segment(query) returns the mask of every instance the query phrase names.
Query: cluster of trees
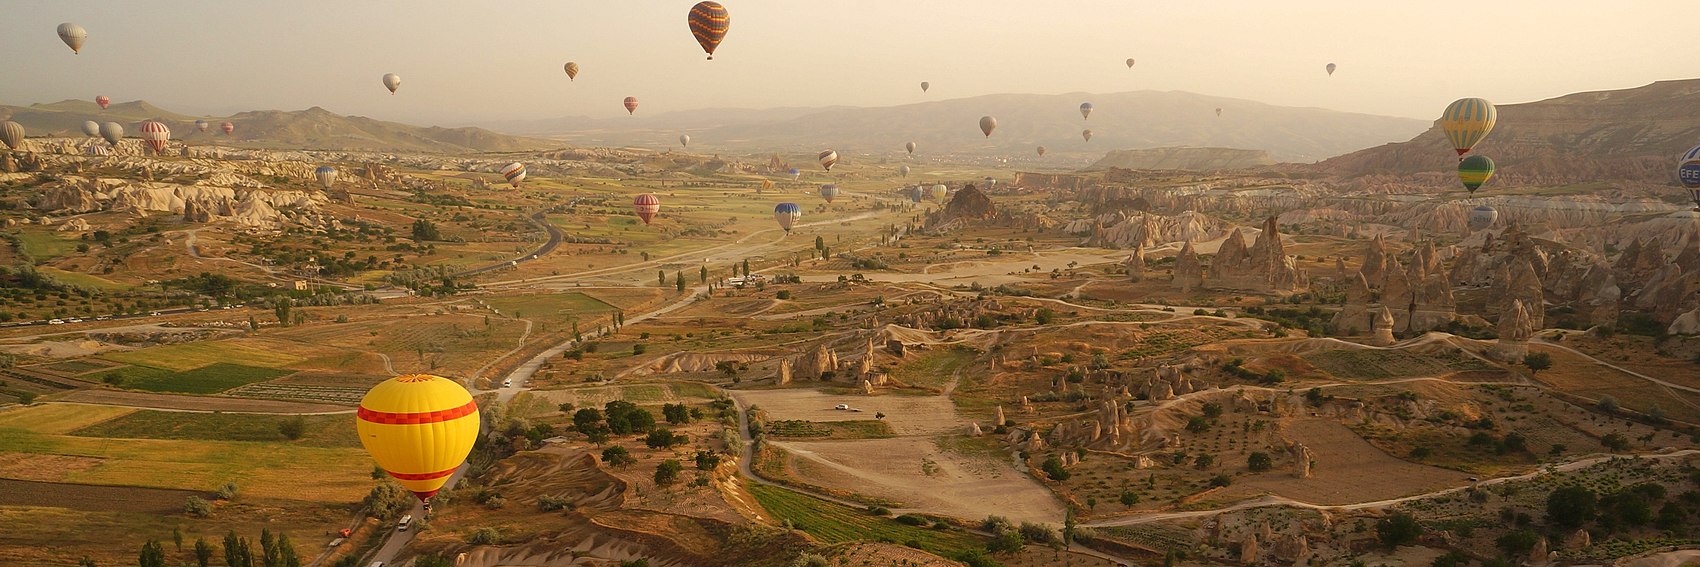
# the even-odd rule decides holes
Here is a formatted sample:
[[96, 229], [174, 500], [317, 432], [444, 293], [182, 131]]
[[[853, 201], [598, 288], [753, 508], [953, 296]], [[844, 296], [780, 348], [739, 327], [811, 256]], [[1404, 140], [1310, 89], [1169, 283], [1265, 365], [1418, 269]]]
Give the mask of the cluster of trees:
[[579, 409], [573, 416], [574, 430], [585, 435], [593, 443], [599, 445], [606, 443], [611, 435], [630, 435], [650, 432], [656, 428], [656, 418], [649, 411], [623, 400], [614, 400], [606, 403], [603, 409], [587, 408]]
[[[252, 540], [239, 536], [233, 529], [223, 538], [223, 558], [227, 567], [300, 567], [302, 561], [286, 534], [273, 535], [270, 531], [263, 529], [259, 538], [260, 552], [256, 558]], [[143, 545], [138, 555], [138, 567], [168, 567], [165, 547], [157, 540], [150, 540]], [[209, 567], [219, 549], [204, 538], [198, 538], [191, 549], [197, 567]], [[183, 537], [180, 529], [174, 532], [174, 542], [177, 553], [183, 552]], [[85, 557], [79, 564], [88, 567], [94, 567], [95, 563]]]

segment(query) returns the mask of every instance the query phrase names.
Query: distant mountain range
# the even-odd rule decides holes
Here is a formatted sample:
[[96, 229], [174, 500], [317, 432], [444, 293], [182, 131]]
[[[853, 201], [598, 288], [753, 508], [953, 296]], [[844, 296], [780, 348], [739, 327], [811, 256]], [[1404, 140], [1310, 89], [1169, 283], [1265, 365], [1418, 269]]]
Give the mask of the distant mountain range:
[[[1700, 78], [1657, 82], [1632, 89], [1578, 93], [1535, 102], [1499, 105], [1496, 128], [1472, 151], [1494, 159], [1498, 170], [1491, 185], [1558, 185], [1596, 181], [1636, 181], [1672, 185], [1678, 156], [1700, 142]], [[1454, 179], [1458, 159], [1437, 124], [1408, 141], [1376, 147], [1329, 159], [1305, 168], [1340, 177], [1373, 176], [1421, 176], [1450, 183]]]
[[[173, 138], [192, 144], [203, 143], [245, 147], [355, 151], [395, 151], [455, 153], [502, 152], [546, 149], [560, 145], [551, 141], [523, 138], [472, 127], [453, 128], [421, 127], [354, 116], [344, 116], [316, 107], [300, 111], [250, 111], [226, 117], [195, 117], [171, 112], [142, 101], [114, 103], [104, 110], [92, 101], [68, 100], [49, 104], [37, 104], [25, 107], [0, 105], [0, 118], [21, 123], [30, 136], [81, 136], [84, 121], [119, 122], [132, 137], [139, 131], [139, 123], [151, 120], [163, 122], [171, 129]], [[226, 120], [236, 125], [234, 135], [226, 136], [218, 128]], [[208, 132], [199, 132], [193, 122], [198, 118], [212, 123]]]
[[[1073, 93], [1054, 95], [1002, 94], [884, 107], [785, 108], [768, 110], [699, 110], [652, 115], [606, 119], [568, 118], [483, 124], [500, 130], [567, 141], [578, 145], [673, 145], [679, 133], [692, 135], [692, 152], [811, 152], [832, 147], [842, 154], [902, 155], [905, 142], [916, 141], [921, 157], [941, 155], [1036, 158], [1036, 147], [1046, 145], [1051, 162], [1083, 166], [1113, 150], [1191, 146], [1263, 150], [1279, 161], [1310, 162], [1416, 135], [1428, 124], [1421, 120], [1282, 106], [1183, 92], [1140, 91], [1105, 94]], [[989, 139], [980, 134], [977, 122], [982, 115], [994, 116], [1000, 125]], [[1084, 101], [1096, 106], [1089, 120], [1082, 118], [1077, 107]], [[1094, 130], [1089, 142], [1081, 137], [1084, 129]]]

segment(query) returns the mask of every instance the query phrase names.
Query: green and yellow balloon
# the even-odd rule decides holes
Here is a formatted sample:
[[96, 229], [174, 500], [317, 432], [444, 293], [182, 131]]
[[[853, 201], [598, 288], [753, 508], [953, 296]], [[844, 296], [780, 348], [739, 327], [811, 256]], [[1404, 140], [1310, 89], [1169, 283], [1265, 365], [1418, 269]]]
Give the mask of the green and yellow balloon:
[[1460, 160], [1458, 167], [1458, 173], [1460, 180], [1466, 189], [1472, 194], [1491, 179], [1495, 172], [1495, 164], [1490, 158], [1480, 155], [1472, 155]]

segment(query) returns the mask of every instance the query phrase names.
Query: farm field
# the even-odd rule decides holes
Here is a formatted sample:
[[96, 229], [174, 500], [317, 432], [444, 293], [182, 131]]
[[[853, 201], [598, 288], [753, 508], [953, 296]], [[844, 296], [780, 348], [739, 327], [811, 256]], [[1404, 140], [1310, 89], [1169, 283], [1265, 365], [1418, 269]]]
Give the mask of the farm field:
[[298, 363], [305, 360], [296, 356], [235, 341], [205, 341], [189, 343], [159, 346], [141, 350], [112, 352], [101, 355], [104, 359], [179, 372], [201, 368], [217, 363], [243, 365], [255, 367], [276, 368]]
[[[286, 416], [230, 414], [190, 414], [152, 410], [139, 410], [73, 430], [68, 434], [83, 437], [126, 439], [159, 439], [269, 442], [302, 446], [343, 448], [360, 447], [349, 415]], [[302, 436], [297, 440], [288, 439], [280, 431], [282, 424], [296, 419], [304, 424]]]
[[889, 517], [874, 516], [865, 510], [858, 510], [766, 485], [751, 484], [747, 488], [760, 504], [780, 521], [788, 521], [795, 527], [827, 543], [868, 540], [914, 543], [921, 549], [947, 556], [959, 551], [984, 547], [979, 537], [957, 530], [943, 531], [901, 524]]
[[185, 371], [179, 371], [142, 365], [136, 365], [100, 372], [90, 378], [115, 384], [121, 387], [148, 391], [199, 394], [211, 394], [258, 382], [262, 382], [287, 375], [293, 371], [221, 362]]

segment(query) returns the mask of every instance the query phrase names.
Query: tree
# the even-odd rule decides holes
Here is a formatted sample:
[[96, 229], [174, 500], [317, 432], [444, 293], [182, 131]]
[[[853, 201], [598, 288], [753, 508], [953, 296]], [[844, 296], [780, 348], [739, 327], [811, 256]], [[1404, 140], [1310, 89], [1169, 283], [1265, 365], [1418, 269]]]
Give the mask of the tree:
[[224, 538], [224, 553], [227, 567], [253, 567], [253, 556], [249, 541], [238, 536], [232, 529]]
[[1613, 396], [1607, 395], [1601, 397], [1596, 403], [1597, 408], [1608, 413], [1615, 413], [1620, 407], [1619, 402]]
[[279, 432], [286, 438], [293, 441], [301, 439], [305, 435], [307, 424], [305, 418], [300, 416], [293, 416], [280, 422], [278, 428]]
[[721, 459], [719, 455], [709, 451], [698, 451], [695, 455], [695, 463], [697, 469], [706, 471], [713, 470], [719, 466]]
[[824, 250], [825, 248], [824, 240], [822, 236], [817, 236], [815, 240], [815, 250]]
[[666, 279], [664, 270], [658, 270], [658, 286], [666, 286]]
[[1508, 558], [1526, 557], [1539, 541], [1540, 536], [1531, 530], [1523, 529], [1504, 534], [1495, 540], [1496, 545]]
[[1602, 436], [1600, 440], [1603, 446], [1615, 452], [1621, 452], [1629, 449], [1629, 442], [1627, 438], [1621, 434], [1617, 433], [1611, 433], [1606, 435]]
[[176, 551], [182, 552], [184, 536], [180, 525], [178, 526], [174, 526], [173, 531], [173, 539]]
[[1064, 467], [1060, 458], [1055, 455], [1051, 455], [1042, 462], [1041, 469], [1050, 479], [1058, 481], [1063, 481], [1068, 479], [1070, 475]]
[[708, 269], [705, 265], [699, 268], [699, 284], [706, 284], [709, 273]]
[[278, 298], [274, 303], [274, 314], [278, 320], [280, 326], [289, 327], [292, 321], [291, 315], [292, 307], [292, 302], [287, 298]]
[[166, 562], [163, 548], [157, 540], [150, 540], [143, 545], [138, 557], [138, 567], [166, 567]]
[[209, 543], [203, 538], [197, 538], [194, 547], [194, 553], [198, 567], [209, 567], [212, 558], [215, 552], [214, 546]]
[[1138, 494], [1130, 490], [1125, 490], [1120, 494], [1119, 501], [1126, 507], [1130, 508], [1138, 503], [1140, 499]]
[[259, 540], [261, 547], [261, 560], [264, 567], [280, 567], [281, 561], [281, 556], [274, 539], [268, 529], [263, 528]]
[[275, 548], [280, 559], [279, 567], [300, 567], [301, 563], [293, 545], [286, 534], [280, 534], [275, 543]]
[[676, 271], [675, 276], [675, 283], [676, 291], [681, 292], [685, 290], [686, 285], [685, 280], [680, 271]]
[[192, 516], [203, 518], [209, 517], [212, 513], [211, 504], [199, 496], [192, 495], [185, 498], [184, 512]]
[[1263, 452], [1253, 452], [1248, 457], [1247, 461], [1248, 469], [1253, 472], [1264, 472], [1270, 470], [1273, 466], [1273, 462], [1271, 456]]
[[657, 485], [664, 486], [669, 485], [677, 481], [683, 468], [681, 463], [678, 460], [670, 459], [664, 461], [658, 465], [654, 474], [654, 481]]
[[1552, 366], [1552, 360], [1550, 354], [1543, 352], [1533, 352], [1525, 355], [1523, 362], [1531, 371], [1532, 374], [1548, 369]]
[[574, 427], [582, 432], [589, 427], [599, 424], [603, 421], [602, 412], [594, 408], [583, 408], [576, 411], [573, 417]]
[[438, 241], [442, 240], [441, 236], [436, 226], [428, 220], [424, 219], [417, 219], [412, 223], [411, 232], [411, 238], [417, 242], [434, 241]]
[[664, 428], [658, 428], [651, 431], [645, 438], [645, 442], [647, 446], [653, 449], [665, 449], [688, 442], [687, 436], [678, 434], [674, 434], [671, 430]]
[[602, 453], [602, 460], [607, 465], [619, 468], [624, 468], [637, 462], [636, 460], [625, 447], [616, 445], [605, 449]]
[[604, 418], [608, 426], [613, 434], [622, 435], [647, 432], [653, 429], [655, 425], [654, 416], [649, 411], [624, 400], [614, 400], [606, 403], [603, 408]]
[[1396, 512], [1391, 515], [1378, 521], [1376, 525], [1377, 537], [1381, 544], [1391, 549], [1414, 542], [1420, 536], [1422, 529], [1415, 518], [1408, 513]]
[[364, 506], [371, 510], [373, 515], [383, 520], [395, 519], [412, 508], [416, 498], [393, 481], [385, 481], [375, 485], [363, 501]]
[[665, 420], [669, 423], [675, 425], [688, 423], [690, 419], [689, 407], [682, 403], [678, 404], [664, 404], [662, 409]]
[[1598, 497], [1592, 490], [1578, 486], [1566, 486], [1553, 491], [1548, 497], [1546, 508], [1547, 521], [1568, 528], [1578, 528], [1595, 516]]
[[743, 275], [747, 277], [751, 274], [750, 268], [749, 259], [742, 260]]

